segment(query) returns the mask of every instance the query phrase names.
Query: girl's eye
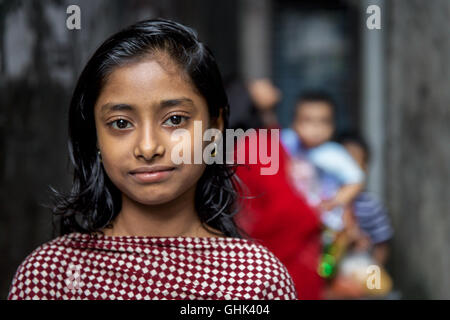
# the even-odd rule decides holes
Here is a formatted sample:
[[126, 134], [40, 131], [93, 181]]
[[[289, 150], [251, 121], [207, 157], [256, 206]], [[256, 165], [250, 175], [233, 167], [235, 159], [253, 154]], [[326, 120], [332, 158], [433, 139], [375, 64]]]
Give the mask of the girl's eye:
[[175, 127], [180, 125], [185, 121], [189, 118], [188, 117], [179, 115], [175, 115], [171, 116], [163, 123], [171, 127]]
[[[117, 119], [119, 120], [115, 120], [107, 124], [110, 126], [116, 129], [122, 130], [120, 129], [125, 129], [127, 128], [127, 124], [130, 124], [130, 122], [124, 119]], [[116, 124], [116, 127], [113, 125]]]

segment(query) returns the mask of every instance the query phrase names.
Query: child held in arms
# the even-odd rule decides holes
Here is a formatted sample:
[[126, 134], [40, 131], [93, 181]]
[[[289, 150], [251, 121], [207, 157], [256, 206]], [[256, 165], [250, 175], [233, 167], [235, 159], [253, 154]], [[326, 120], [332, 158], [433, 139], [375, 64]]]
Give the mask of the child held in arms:
[[[355, 220], [362, 232], [362, 236], [357, 243], [360, 249], [367, 249], [371, 251], [372, 257], [377, 264], [381, 266], [385, 265], [389, 255], [390, 247], [389, 242], [393, 236], [393, 230], [387, 210], [381, 201], [373, 194], [367, 191], [362, 191], [356, 198], [353, 204], [353, 212]], [[337, 140], [342, 144], [355, 160], [362, 169], [367, 173], [370, 159], [370, 151], [366, 142], [359, 133], [349, 132], [341, 135]]]
[[[385, 269], [385, 265], [389, 255], [390, 246], [389, 242], [393, 236], [393, 229], [385, 206], [371, 192], [363, 191], [356, 198], [351, 209], [353, 218], [358, 230], [351, 249], [347, 251], [340, 261], [338, 273], [331, 283], [325, 295], [329, 299], [342, 299], [353, 298], [360, 299], [380, 297], [389, 299], [391, 297], [392, 279]], [[367, 173], [370, 151], [367, 144], [360, 134], [354, 132], [350, 132], [341, 135], [337, 140], [345, 147], [361, 168]], [[374, 272], [378, 272], [379, 277], [374, 277]]]
[[294, 184], [312, 206], [318, 208], [326, 225], [330, 226], [335, 229], [343, 229], [345, 218], [341, 214], [345, 211], [339, 209], [340, 215], [333, 214], [327, 215], [327, 213], [336, 212], [337, 208], [346, 209], [362, 190], [364, 185], [364, 173], [355, 161], [342, 145], [331, 141], [335, 128], [335, 105], [333, 101], [325, 92], [306, 92], [298, 98], [294, 112], [293, 121], [290, 128], [286, 128], [281, 131], [281, 142], [293, 158], [291, 171]]

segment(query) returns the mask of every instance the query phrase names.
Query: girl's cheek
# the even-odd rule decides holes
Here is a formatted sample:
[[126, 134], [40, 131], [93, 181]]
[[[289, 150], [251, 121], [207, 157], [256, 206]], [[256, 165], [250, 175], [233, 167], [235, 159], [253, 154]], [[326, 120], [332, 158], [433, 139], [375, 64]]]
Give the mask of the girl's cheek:
[[199, 180], [203, 173], [206, 167], [204, 164], [189, 164], [184, 166], [184, 168], [187, 173], [185, 179], [186, 185], [195, 183]]

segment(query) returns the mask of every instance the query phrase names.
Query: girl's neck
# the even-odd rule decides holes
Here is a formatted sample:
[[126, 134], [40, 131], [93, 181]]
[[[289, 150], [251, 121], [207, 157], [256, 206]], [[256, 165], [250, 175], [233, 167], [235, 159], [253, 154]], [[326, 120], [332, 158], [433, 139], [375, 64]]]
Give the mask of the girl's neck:
[[[101, 229], [106, 236], [148, 236], [171, 237], [205, 237], [218, 236], [205, 229], [201, 222], [195, 209], [194, 201], [195, 189], [189, 191], [172, 201], [163, 204], [155, 205], [143, 205], [129, 198], [125, 195], [122, 195], [122, 209], [112, 223], [112, 228]], [[215, 231], [220, 233], [219, 231], [209, 228]]]

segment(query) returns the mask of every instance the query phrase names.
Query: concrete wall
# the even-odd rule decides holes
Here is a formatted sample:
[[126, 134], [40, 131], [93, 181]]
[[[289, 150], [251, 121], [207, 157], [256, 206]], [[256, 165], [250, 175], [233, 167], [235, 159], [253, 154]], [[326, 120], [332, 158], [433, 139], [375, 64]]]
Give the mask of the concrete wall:
[[386, 193], [387, 199], [396, 231], [392, 264], [396, 283], [406, 298], [419, 298], [450, 299], [450, 291], [450, 121], [450, 0], [397, 0], [387, 1], [389, 18], [386, 28], [387, 46], [387, 77], [388, 102], [386, 106]]

